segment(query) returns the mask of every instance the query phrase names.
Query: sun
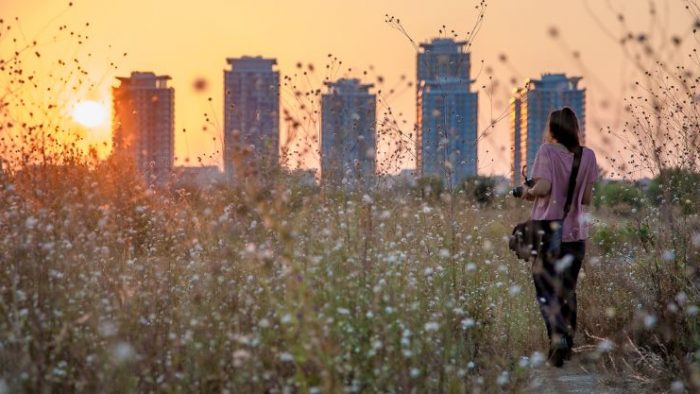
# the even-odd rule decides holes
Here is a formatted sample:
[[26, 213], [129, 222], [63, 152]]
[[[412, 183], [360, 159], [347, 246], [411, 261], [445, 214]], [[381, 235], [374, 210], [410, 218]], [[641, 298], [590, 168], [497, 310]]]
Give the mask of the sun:
[[106, 123], [109, 115], [109, 112], [105, 105], [97, 101], [85, 100], [86, 101], [81, 101], [75, 104], [72, 110], [71, 115], [74, 121], [87, 128], [95, 128]]

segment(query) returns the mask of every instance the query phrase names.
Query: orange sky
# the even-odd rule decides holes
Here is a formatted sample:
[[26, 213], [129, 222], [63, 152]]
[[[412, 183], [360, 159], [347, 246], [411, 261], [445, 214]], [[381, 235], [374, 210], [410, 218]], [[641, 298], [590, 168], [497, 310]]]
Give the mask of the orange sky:
[[[317, 75], [309, 80], [297, 79], [305, 88], [321, 88], [329, 52], [344, 62], [332, 76], [360, 77], [375, 83], [378, 74], [385, 78], [383, 90], [400, 85], [400, 75], [406, 75], [411, 82], [415, 77], [415, 52], [409, 41], [385, 22], [385, 14], [396, 15], [416, 42], [436, 36], [442, 24], [464, 36], [474, 23], [476, 0], [305, 0], [287, 1], [259, 0], [200, 0], [196, 1], [150, 0], [91, 1], [78, 0], [68, 9], [66, 0], [2, 0], [0, 12], [7, 19], [19, 17], [23, 33], [30, 39], [48, 40], [61, 24], [79, 28], [89, 22], [90, 26], [81, 30], [89, 35], [88, 43], [76, 48], [70, 47], [70, 55], [81, 60], [96, 88], [83, 90], [66, 100], [95, 99], [108, 103], [115, 75], [128, 75], [131, 70], [148, 71], [170, 75], [176, 91], [176, 156], [180, 165], [189, 157], [192, 164], [199, 155], [208, 163], [219, 163], [218, 143], [212, 138], [220, 134], [211, 125], [204, 132], [205, 112], [221, 125], [223, 72], [226, 57], [257, 55], [277, 58], [282, 75], [296, 73], [296, 62], [314, 63]], [[583, 84], [588, 90], [588, 145], [599, 151], [599, 162], [605, 165], [604, 154], [612, 149], [602, 139], [598, 130], [607, 125], [615, 126], [622, 94], [629, 95], [635, 74], [629, 61], [624, 60], [619, 45], [604, 33], [589, 10], [618, 36], [617, 12], [622, 10], [630, 27], [637, 31], [647, 31], [650, 25], [649, 2], [641, 0], [490, 0], [488, 5], [485, 22], [472, 48], [472, 77], [476, 76], [483, 59], [484, 67], [475, 85], [480, 91], [480, 130], [485, 130], [490, 118], [504, 111], [514, 77], [520, 85], [527, 77], [538, 77], [543, 72], [561, 72], [584, 76]], [[480, 144], [479, 171], [484, 174], [506, 174], [510, 167], [508, 122], [506, 117]], [[687, 32], [692, 21], [679, 1], [660, 0], [656, 3], [658, 22], [654, 26], [668, 25], [668, 35]], [[402, 113], [406, 132], [410, 132], [415, 118], [415, 91], [405, 88], [403, 94], [387, 99], [395, 114]], [[481, 86], [489, 83], [489, 67], [500, 84], [492, 100]], [[107, 126], [89, 133], [90, 141], [110, 140]], [[195, 92], [192, 84], [201, 77], [209, 83], [206, 92]], [[292, 91], [282, 89], [282, 104], [291, 107]], [[557, 26], [561, 40], [553, 40], [548, 33], [551, 26]], [[579, 50], [581, 62], [577, 62], [570, 53]], [[498, 61], [501, 54], [507, 54], [508, 64]], [[362, 70], [374, 69], [364, 78]], [[113, 60], [119, 70], [108, 67]], [[316, 165], [311, 158], [306, 164]]]

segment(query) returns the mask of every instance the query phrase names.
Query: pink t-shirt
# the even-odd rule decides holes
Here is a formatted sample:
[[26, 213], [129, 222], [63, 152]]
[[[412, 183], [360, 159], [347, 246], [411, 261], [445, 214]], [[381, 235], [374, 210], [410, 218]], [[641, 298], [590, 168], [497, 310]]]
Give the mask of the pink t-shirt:
[[[548, 196], [536, 198], [531, 214], [532, 220], [553, 220], [562, 219], [574, 154], [557, 145], [545, 143], [539, 149], [533, 164], [532, 179], [542, 178], [551, 181], [551, 192]], [[593, 183], [597, 179], [598, 171], [595, 154], [592, 150], [584, 147], [570, 211], [564, 221], [563, 228], [563, 242], [569, 242], [587, 239], [588, 232], [586, 216], [583, 215], [582, 200], [586, 185]]]

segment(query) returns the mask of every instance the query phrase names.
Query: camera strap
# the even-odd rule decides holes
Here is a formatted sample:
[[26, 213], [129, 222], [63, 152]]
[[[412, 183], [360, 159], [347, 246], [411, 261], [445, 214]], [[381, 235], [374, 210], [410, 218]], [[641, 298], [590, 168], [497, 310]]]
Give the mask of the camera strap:
[[571, 206], [576, 185], [576, 181], [581, 161], [583, 149], [580, 145], [574, 153], [574, 157], [572, 167], [571, 174], [570, 174], [566, 201], [564, 207], [564, 215], [562, 219], [563, 221], [568, 214], [570, 210]]

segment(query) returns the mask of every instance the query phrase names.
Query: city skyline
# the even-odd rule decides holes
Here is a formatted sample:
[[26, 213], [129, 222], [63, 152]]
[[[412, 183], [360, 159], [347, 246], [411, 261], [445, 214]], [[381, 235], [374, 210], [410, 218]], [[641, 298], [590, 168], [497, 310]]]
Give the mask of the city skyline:
[[[383, 94], [378, 99], [378, 118], [390, 106], [405, 134], [412, 133], [415, 110], [414, 97], [398, 81], [413, 82], [415, 53], [409, 40], [385, 22], [386, 13], [400, 17], [412, 39], [421, 42], [437, 35], [444, 24], [443, 36], [448, 36], [453, 28], [462, 39], [476, 16], [472, 3], [445, 1], [438, 6], [412, 2], [391, 1], [348, 4], [305, 1], [294, 5], [244, 1], [234, 5], [204, 2], [195, 8], [155, 3], [142, 6], [142, 12], [132, 17], [128, 29], [115, 25], [131, 8], [128, 1], [119, 4], [78, 2], [65, 14], [65, 2], [41, 2], [43, 15], [61, 15], [61, 23], [81, 25], [88, 21], [92, 44], [77, 52], [76, 57], [85, 61], [86, 74], [95, 85], [66, 98], [67, 103], [86, 98], [108, 103], [113, 77], [129, 70], [154, 69], [173, 76], [173, 85], [179, 93], [175, 106], [177, 126], [175, 153], [178, 165], [189, 163], [221, 164], [221, 136], [217, 128], [206, 122], [222, 124], [221, 58], [253, 55], [277, 58], [281, 72], [286, 75], [302, 74], [296, 63], [313, 64], [317, 70], [310, 87], [320, 88], [329, 53], [344, 63], [336, 67], [336, 77], [360, 77], [370, 82], [384, 81]], [[604, 126], [621, 127], [622, 97], [631, 93], [636, 75], [630, 62], [619, 50], [618, 42], [599, 26], [596, 17], [605, 25], [615, 25], [618, 11], [624, 14], [631, 29], [647, 28], [649, 10], [630, 1], [616, 1], [610, 9], [575, 1], [568, 10], [560, 10], [553, 1], [537, 0], [525, 4], [514, 2], [490, 4], [485, 17], [489, 19], [469, 50], [473, 55], [475, 88], [479, 93], [479, 133], [487, 132], [479, 148], [479, 172], [485, 174], [508, 174], [512, 168], [507, 143], [510, 131], [507, 120], [498, 121], [494, 130], [489, 129], [490, 119], [496, 119], [508, 105], [510, 92], [528, 78], [547, 72], [561, 72], [583, 76], [591, 94], [587, 97], [589, 145], [605, 153], [614, 153], [614, 146], [596, 132]], [[25, 2], [10, 1], [5, 5], [8, 14], [20, 17], [26, 33], [41, 32], [51, 17], [43, 19], [31, 12], [39, 3], [29, 0]], [[111, 140], [108, 124], [86, 132], [87, 140], [96, 144]], [[666, 10], [670, 19], [682, 21], [688, 19], [681, 9]], [[281, 102], [287, 109], [294, 93], [283, 87]], [[341, 33], [361, 22], [367, 27], [350, 36]], [[670, 27], [669, 34], [685, 32], [686, 24], [679, 22]], [[160, 24], [156, 30], [149, 22], [149, 15], [159, 15]], [[302, 161], [303, 166], [319, 167], [312, 157]], [[570, 13], [583, 16], [561, 24]], [[196, 31], [178, 28], [184, 24], [194, 24]], [[193, 87], [201, 80], [205, 89], [197, 90]], [[108, 62], [114, 62], [118, 69], [111, 70]], [[281, 132], [284, 139], [287, 131], [283, 125]], [[396, 94], [387, 93], [395, 86]], [[491, 88], [495, 79], [499, 86]], [[304, 12], [315, 9], [314, 15]]]
[[[465, 117], [472, 116], [474, 122], [476, 94], [469, 90], [469, 54], [460, 49], [465, 43], [447, 39], [434, 39], [422, 45], [424, 52], [418, 56], [417, 110], [431, 118], [419, 124], [417, 143], [416, 176], [437, 176], [450, 188], [469, 177], [477, 175], [476, 132], [474, 124], [464, 130], [442, 130], [446, 125], [460, 127]], [[260, 165], [280, 165], [278, 118], [279, 112], [278, 89], [278, 71], [274, 70], [276, 59], [245, 56], [241, 58], [227, 58], [232, 70], [224, 70], [225, 118], [226, 128], [224, 171], [230, 180], [234, 178], [234, 157], [249, 148], [248, 159], [235, 163], [251, 170]], [[369, 187], [376, 176], [377, 137], [376, 95], [370, 92], [374, 84], [362, 84], [360, 80], [342, 78], [325, 84], [329, 90], [321, 96], [321, 183], [326, 184]], [[173, 175], [173, 113], [174, 90], [166, 85], [171, 77], [150, 72], [132, 72], [130, 77], [117, 77], [121, 84], [113, 89], [114, 120], [112, 137], [115, 155], [126, 154], [133, 159], [139, 171], [160, 182]], [[547, 119], [552, 110], [570, 106], [577, 113], [581, 130], [580, 139], [585, 144], [586, 115], [585, 110], [585, 89], [579, 89], [580, 77], [544, 73], [540, 79], [529, 78], [524, 88], [514, 89], [511, 101], [511, 178], [516, 185], [522, 182], [519, 168], [531, 168], [536, 153], [543, 141]], [[441, 106], [436, 106], [433, 99], [426, 107], [423, 95], [439, 99]], [[424, 154], [432, 156], [428, 164], [422, 163]], [[212, 166], [200, 167], [211, 173]], [[450, 116], [444, 117], [441, 112], [449, 112]], [[443, 134], [431, 132], [433, 127]], [[464, 107], [460, 112], [459, 99]], [[189, 168], [180, 166], [180, 172]]]

